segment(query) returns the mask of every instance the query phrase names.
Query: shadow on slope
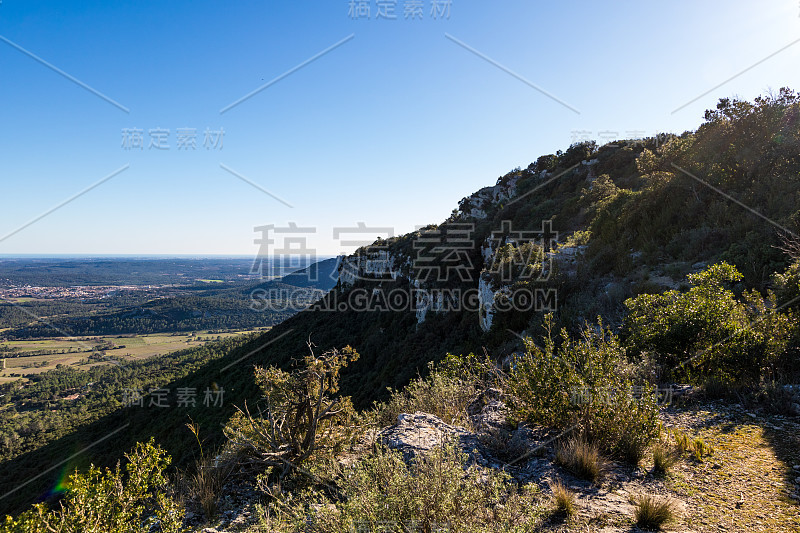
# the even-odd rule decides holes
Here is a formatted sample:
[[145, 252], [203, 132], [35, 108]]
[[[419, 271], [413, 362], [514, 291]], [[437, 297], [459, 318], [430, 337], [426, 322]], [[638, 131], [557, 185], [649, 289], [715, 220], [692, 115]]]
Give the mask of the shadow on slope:
[[[264, 334], [212, 361], [185, 377], [162, 386], [167, 391], [168, 407], [149, 406], [155, 397], [145, 397], [143, 406], [123, 408], [47, 445], [0, 464], [0, 513], [18, 513], [36, 501], [57, 497], [56, 487], [76, 468], [85, 468], [90, 464], [112, 467], [137, 442], [153, 438], [173, 457], [173, 466], [184, 468], [197, 452], [197, 445], [185, 424], [191, 420], [199, 424], [207, 450], [224, 443], [222, 428], [236, 408], [246, 401], [252, 406], [260, 396], [254, 380], [254, 366], [275, 365], [287, 369], [308, 353], [307, 343], [310, 338], [319, 351], [352, 345], [362, 357], [342, 374], [342, 393], [352, 396], [357, 408], [369, 407], [372, 402], [385, 396], [387, 387], [400, 388], [418, 374], [425, 372], [428, 361], [440, 359], [449, 351], [457, 353], [474, 351], [480, 347], [480, 332], [475, 314], [451, 313], [432, 317], [418, 326], [413, 312], [328, 312], [315, 309], [302, 312]], [[195, 406], [176, 404], [180, 388], [196, 389]], [[221, 405], [213, 406], [214, 390], [222, 391]], [[206, 406], [206, 390], [212, 391]]]

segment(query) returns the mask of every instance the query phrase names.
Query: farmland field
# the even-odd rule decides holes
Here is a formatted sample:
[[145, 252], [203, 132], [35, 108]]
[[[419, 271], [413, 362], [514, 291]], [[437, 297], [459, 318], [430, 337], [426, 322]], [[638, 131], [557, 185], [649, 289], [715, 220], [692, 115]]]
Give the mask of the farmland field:
[[140, 360], [191, 347], [200, 346], [208, 342], [233, 337], [258, 330], [245, 330], [235, 332], [213, 333], [206, 331], [199, 331], [195, 333], [177, 333], [147, 334], [130, 336], [68, 337], [18, 341], [9, 341], [0, 343], [0, 350], [7, 349], [15, 351], [5, 353], [4, 363], [0, 372], [0, 384], [55, 369], [56, 365], [74, 366], [78, 368], [87, 368], [98, 365], [107, 365], [114, 361]]

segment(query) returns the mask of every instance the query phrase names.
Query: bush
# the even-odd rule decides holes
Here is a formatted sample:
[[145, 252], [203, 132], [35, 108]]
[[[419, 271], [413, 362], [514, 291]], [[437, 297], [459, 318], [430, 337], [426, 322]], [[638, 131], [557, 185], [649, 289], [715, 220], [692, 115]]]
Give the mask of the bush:
[[263, 405], [259, 405], [259, 416], [253, 416], [246, 405], [236, 413], [224, 430], [232, 448], [250, 454], [252, 460], [271, 470], [280, 471], [280, 478], [284, 477], [294, 468], [309, 460], [334, 456], [349, 443], [353, 433], [352, 423], [355, 414], [349, 397], [333, 397], [339, 391], [339, 371], [349, 363], [357, 359], [359, 354], [347, 346], [342, 352], [333, 350], [316, 357], [313, 352], [305, 358], [305, 367], [290, 373], [274, 367], [256, 370], [256, 379], [264, 394]]
[[776, 379], [779, 373], [776, 364], [785, 352], [788, 341], [790, 322], [788, 315], [775, 311], [776, 303], [773, 294], [764, 299], [755, 291], [745, 294], [742, 301], [725, 285], [741, 281], [742, 276], [732, 265], [721, 263], [687, 277], [692, 286], [685, 294], [674, 290], [655, 295], [641, 295], [624, 303], [630, 310], [623, 329], [627, 345], [638, 353], [648, 352], [654, 354], [666, 377], [697, 384], [712, 384], [728, 388], [758, 384], [762, 378]]
[[424, 412], [435, 415], [447, 423], [469, 427], [471, 423], [466, 407], [484, 390], [496, 383], [496, 366], [490, 361], [471, 354], [467, 356], [457, 356], [449, 354], [437, 366], [430, 362], [428, 377], [415, 379], [400, 391], [390, 390], [391, 396], [386, 402], [376, 404], [373, 411], [379, 427], [395, 424], [398, 415], [402, 413]]
[[534, 280], [541, 275], [542, 265], [545, 258], [544, 248], [529, 241], [519, 245], [508, 243], [501, 246], [496, 250], [493, 261], [487, 270], [492, 286], [497, 287], [516, 281]]
[[15, 520], [8, 516], [0, 531], [7, 532], [43, 533], [56, 531], [62, 533], [130, 533], [149, 532], [157, 522], [162, 533], [182, 531], [183, 509], [169, 496], [170, 492], [164, 472], [171, 461], [164, 451], [153, 445], [152, 439], [148, 444], [138, 443], [133, 452], [125, 455], [127, 463], [123, 471], [118, 463], [114, 470], [102, 470], [93, 466], [84, 474], [76, 472], [69, 478], [67, 491], [58, 509], [50, 509], [44, 504], [38, 504]]
[[602, 324], [596, 329], [588, 327], [579, 341], [572, 341], [562, 329], [559, 348], [550, 335], [551, 319], [548, 315], [545, 325], [548, 334], [544, 339], [544, 348], [540, 348], [527, 339], [527, 353], [513, 361], [508, 381], [512, 415], [515, 421], [538, 424], [561, 430], [577, 431], [606, 452], [616, 457], [636, 463], [660, 431], [656, 398], [649, 386], [639, 385], [634, 388], [632, 381], [634, 371], [628, 363], [616, 336], [602, 329]]
[[345, 497], [340, 501], [332, 503], [317, 496], [273, 502], [261, 522], [266, 531], [313, 531], [335, 533], [358, 531], [436, 531], [442, 528], [454, 532], [530, 531], [540, 523], [547, 509], [538, 502], [538, 491], [533, 484], [518, 489], [505, 474], [469, 469], [465, 471], [467, 457], [454, 446], [443, 446], [417, 458], [408, 466], [399, 452], [378, 448], [375, 453], [343, 471], [337, 482]]

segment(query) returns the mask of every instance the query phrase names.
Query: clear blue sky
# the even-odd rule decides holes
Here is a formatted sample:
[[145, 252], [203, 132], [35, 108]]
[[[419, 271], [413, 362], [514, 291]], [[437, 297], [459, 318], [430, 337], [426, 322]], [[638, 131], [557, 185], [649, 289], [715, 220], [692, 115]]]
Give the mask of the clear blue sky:
[[[596, 138], [604, 131], [653, 133], [694, 129], [719, 97], [738, 95], [748, 99], [781, 85], [800, 89], [800, 42], [786, 49], [673, 114], [674, 110], [800, 38], [800, 2], [787, 1], [559, 2], [451, 0], [449, 18], [432, 18], [430, 0], [424, 0], [423, 20], [404, 20], [407, 0], [395, 1], [396, 20], [375, 19], [379, 1], [371, 0], [370, 19], [350, 17], [348, 0], [233, 2], [183, 1], [1, 0], [0, 15], [0, 239], [127, 164], [128, 169], [0, 243], [0, 254], [256, 254], [254, 227], [267, 224], [317, 227], [308, 244], [323, 255], [343, 251], [332, 230], [342, 226], [394, 227], [397, 234], [446, 218], [459, 200], [517, 166], [526, 166], [539, 155], [567, 148], [578, 130]], [[222, 114], [223, 108], [351, 35], [347, 42]], [[574, 112], [447, 38], [446, 33], [581, 112]], [[124, 111], [10, 45], [16, 44], [130, 111]], [[121, 144], [125, 127], [143, 129], [144, 150], [125, 150]], [[177, 150], [177, 129], [196, 128], [197, 150]], [[149, 149], [149, 129], [169, 129], [168, 150]], [[221, 149], [203, 147], [205, 129], [225, 131]], [[289, 207], [223, 169], [222, 164], [293, 206]]]

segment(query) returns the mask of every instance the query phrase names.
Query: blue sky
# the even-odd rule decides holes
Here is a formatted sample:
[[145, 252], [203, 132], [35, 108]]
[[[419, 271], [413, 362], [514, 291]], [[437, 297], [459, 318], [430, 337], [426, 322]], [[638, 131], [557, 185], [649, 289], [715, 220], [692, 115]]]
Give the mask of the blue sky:
[[[750, 1], [605, 2], [451, 1], [449, 17], [432, 18], [430, 0], [423, 0], [423, 19], [405, 20], [406, 0], [395, 1], [396, 20], [376, 19], [379, 1], [370, 1], [370, 17], [351, 18], [348, 0], [266, 2], [5, 0], [0, 5], [0, 239], [124, 167], [124, 171], [0, 242], [0, 254], [256, 254], [254, 226], [296, 224], [310, 229], [307, 246], [324, 255], [352, 250], [332, 237], [336, 227], [392, 227], [397, 234], [446, 218], [461, 198], [493, 182], [504, 173], [571, 144], [579, 130], [597, 139], [604, 132], [656, 134], [694, 129], [719, 97], [737, 95], [748, 99], [785, 85], [800, 90], [800, 42], [770, 56], [800, 38], [800, 3], [794, 0], [754, 3]], [[342, 44], [226, 112], [220, 110], [337, 43]], [[125, 149], [121, 144], [124, 128], [142, 129], [144, 149]], [[195, 128], [197, 149], [177, 149], [178, 129]], [[549, 97], [466, 49], [467, 45], [555, 97]], [[169, 130], [165, 149], [150, 148], [150, 130]], [[223, 131], [222, 146], [203, 146], [205, 131]], [[16, 48], [14, 44], [69, 75], [71, 81]], [[674, 113], [676, 109], [720, 84], [717, 88]], [[347, 237], [372, 240], [379, 232]]]

